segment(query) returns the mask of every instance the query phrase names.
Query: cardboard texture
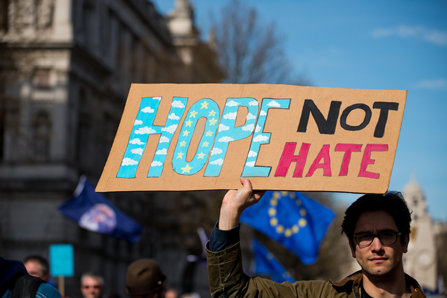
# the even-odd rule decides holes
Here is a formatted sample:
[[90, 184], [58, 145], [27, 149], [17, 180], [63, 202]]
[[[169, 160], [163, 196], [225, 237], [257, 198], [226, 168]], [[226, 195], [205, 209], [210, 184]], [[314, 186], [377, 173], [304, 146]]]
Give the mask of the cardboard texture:
[[111, 151], [95, 191], [136, 191], [229, 189], [240, 188], [240, 176], [250, 178], [255, 189], [313, 191], [332, 191], [366, 193], [384, 193], [388, 187], [394, 160], [406, 99], [406, 90], [369, 90], [262, 84], [132, 84], [127, 101]]

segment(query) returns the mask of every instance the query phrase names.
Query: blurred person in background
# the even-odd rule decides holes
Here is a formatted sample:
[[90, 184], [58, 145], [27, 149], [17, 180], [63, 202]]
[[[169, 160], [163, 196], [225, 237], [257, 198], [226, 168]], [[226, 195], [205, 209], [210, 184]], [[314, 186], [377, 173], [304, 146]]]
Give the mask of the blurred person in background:
[[0, 258], [0, 297], [4, 298], [15, 297], [27, 297], [50, 298], [60, 298], [61, 296], [56, 288], [46, 283], [41, 279], [30, 275], [22, 262], [13, 260], [7, 260], [1, 257]]
[[165, 294], [165, 298], [176, 298], [178, 297], [177, 292], [173, 289], [168, 289]]
[[102, 298], [104, 290], [104, 280], [102, 276], [89, 272], [88, 273], [84, 273], [81, 277], [81, 291], [84, 298]]
[[26, 269], [28, 273], [32, 276], [39, 278], [45, 282], [48, 282], [50, 276], [49, 271], [49, 264], [47, 260], [43, 257], [39, 255], [30, 255], [25, 258], [23, 262]]
[[134, 298], [166, 298], [166, 277], [161, 270], [157, 262], [151, 259], [140, 259], [133, 262], [128, 266], [126, 276], [126, 294]]

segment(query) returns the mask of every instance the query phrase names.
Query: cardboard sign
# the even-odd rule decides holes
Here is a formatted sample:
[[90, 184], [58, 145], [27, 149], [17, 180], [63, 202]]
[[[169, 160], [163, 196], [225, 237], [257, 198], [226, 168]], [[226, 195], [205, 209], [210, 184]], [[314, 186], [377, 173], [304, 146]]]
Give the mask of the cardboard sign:
[[406, 91], [365, 90], [261, 84], [236, 85], [230, 84], [132, 84], [122, 118], [109, 156], [96, 190], [103, 191], [185, 190], [232, 189], [240, 187], [239, 177], [250, 178], [255, 189], [381, 193], [387, 190], [393, 164], [406, 98]]
[[55, 245], [50, 245], [49, 249], [50, 261], [50, 274], [53, 276], [57, 276], [72, 277], [74, 274], [74, 267], [73, 246], [70, 244], [53, 244]]

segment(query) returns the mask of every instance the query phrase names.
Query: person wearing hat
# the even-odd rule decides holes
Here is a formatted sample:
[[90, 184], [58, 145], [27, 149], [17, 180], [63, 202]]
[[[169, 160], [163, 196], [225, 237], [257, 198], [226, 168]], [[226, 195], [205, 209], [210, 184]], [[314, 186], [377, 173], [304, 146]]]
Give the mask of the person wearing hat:
[[126, 281], [126, 292], [130, 297], [141, 298], [164, 298], [166, 290], [165, 286], [166, 284], [166, 276], [162, 272], [157, 262], [151, 259], [140, 259], [131, 263], [127, 268]]

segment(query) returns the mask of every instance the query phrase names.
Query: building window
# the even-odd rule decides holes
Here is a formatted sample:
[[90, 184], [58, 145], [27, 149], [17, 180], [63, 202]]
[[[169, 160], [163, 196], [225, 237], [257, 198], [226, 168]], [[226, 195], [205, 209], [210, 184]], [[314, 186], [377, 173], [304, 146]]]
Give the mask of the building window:
[[10, 0], [0, 0], [0, 30], [4, 32], [7, 32], [9, 28], [9, 17], [8, 19], [9, 12], [9, 8]]
[[96, 31], [97, 29], [95, 25], [95, 11], [94, 2], [92, 1], [85, 1], [83, 2], [82, 11], [82, 16], [83, 20], [82, 25], [82, 34], [84, 35], [85, 39], [84, 39], [86, 47], [90, 49], [90, 50], [94, 50], [95, 45]]
[[90, 137], [92, 128], [91, 121], [91, 114], [89, 110], [89, 106], [87, 98], [87, 93], [85, 89], [79, 89], [79, 109], [77, 129], [78, 130], [76, 143], [77, 143], [76, 157], [76, 161], [81, 169], [85, 171], [88, 167], [89, 163], [89, 155]]
[[3, 104], [4, 102], [4, 98], [2, 98], [2, 103], [0, 103], [0, 161], [4, 159], [4, 147], [5, 141], [4, 143], [5, 133], [5, 128], [6, 124], [4, 108]]
[[36, 115], [33, 122], [33, 131], [34, 159], [39, 162], [48, 161], [50, 158], [50, 150], [51, 132], [52, 128], [51, 119], [47, 112], [43, 111], [39, 111]]

